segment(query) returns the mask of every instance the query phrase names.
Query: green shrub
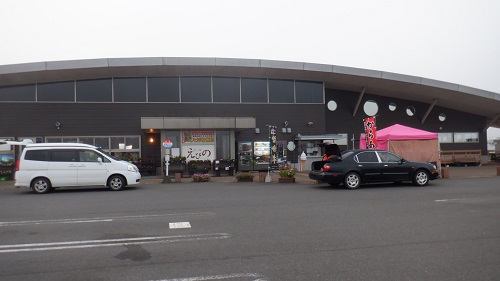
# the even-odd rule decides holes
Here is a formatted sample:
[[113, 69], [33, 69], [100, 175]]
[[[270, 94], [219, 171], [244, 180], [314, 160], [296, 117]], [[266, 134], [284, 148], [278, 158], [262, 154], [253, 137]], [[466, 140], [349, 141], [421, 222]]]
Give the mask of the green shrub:
[[248, 181], [253, 180], [253, 179], [255, 175], [253, 173], [243, 172], [242, 173], [238, 173], [235, 177], [238, 181]]

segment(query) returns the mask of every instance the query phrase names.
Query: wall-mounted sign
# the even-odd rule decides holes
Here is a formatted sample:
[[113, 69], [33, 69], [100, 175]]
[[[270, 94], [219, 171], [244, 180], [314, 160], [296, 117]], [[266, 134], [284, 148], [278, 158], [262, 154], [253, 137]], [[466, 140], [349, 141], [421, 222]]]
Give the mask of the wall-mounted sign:
[[213, 130], [183, 130], [182, 133], [182, 143], [215, 143], [215, 131]]
[[209, 160], [213, 161], [215, 158], [215, 145], [203, 145], [195, 144], [189, 145], [183, 145], [182, 148], [182, 156], [186, 157], [187, 162], [188, 161], [193, 160]]

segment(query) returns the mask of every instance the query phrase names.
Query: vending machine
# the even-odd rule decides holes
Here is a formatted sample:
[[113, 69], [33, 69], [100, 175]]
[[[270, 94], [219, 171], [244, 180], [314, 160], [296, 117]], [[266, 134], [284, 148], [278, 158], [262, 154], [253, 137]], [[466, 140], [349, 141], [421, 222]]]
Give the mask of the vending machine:
[[241, 141], [243, 142], [238, 142], [238, 170], [241, 171], [249, 171], [253, 170], [253, 146], [252, 142], [248, 141]]
[[254, 170], [261, 171], [267, 171], [269, 167], [270, 155], [270, 142], [266, 141], [268, 142], [254, 142]]
[[238, 171], [267, 171], [269, 163], [270, 158], [270, 143], [261, 141], [254, 142], [248, 141], [242, 141], [238, 143]]

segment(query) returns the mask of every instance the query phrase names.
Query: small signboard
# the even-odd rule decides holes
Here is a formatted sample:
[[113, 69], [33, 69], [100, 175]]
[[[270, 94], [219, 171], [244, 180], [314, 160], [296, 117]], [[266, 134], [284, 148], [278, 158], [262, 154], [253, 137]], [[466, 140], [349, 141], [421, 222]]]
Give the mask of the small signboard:
[[166, 148], [171, 148], [173, 145], [172, 141], [169, 139], [165, 139], [163, 143], [163, 147]]

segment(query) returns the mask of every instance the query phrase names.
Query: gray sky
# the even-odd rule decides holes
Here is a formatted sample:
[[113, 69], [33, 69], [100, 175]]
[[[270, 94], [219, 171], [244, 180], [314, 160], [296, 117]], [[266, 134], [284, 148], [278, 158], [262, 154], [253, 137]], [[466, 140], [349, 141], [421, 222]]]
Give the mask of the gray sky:
[[[500, 93], [500, 1], [496, 0], [382, 0], [378, 1], [368, 0], [281, 1], [195, 0], [172, 1], [166, 0], [42, 0], [2, 0], [0, 4], [0, 65], [44, 61], [122, 57], [214, 57], [268, 59], [330, 64], [393, 72], [435, 79]], [[500, 137], [500, 129], [489, 131], [489, 137]]]

